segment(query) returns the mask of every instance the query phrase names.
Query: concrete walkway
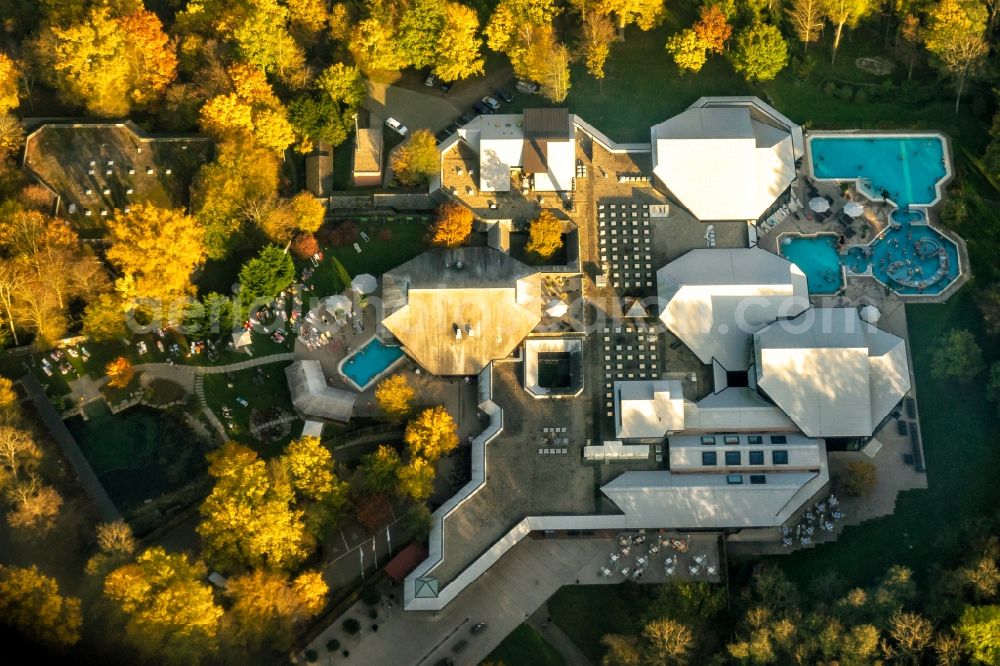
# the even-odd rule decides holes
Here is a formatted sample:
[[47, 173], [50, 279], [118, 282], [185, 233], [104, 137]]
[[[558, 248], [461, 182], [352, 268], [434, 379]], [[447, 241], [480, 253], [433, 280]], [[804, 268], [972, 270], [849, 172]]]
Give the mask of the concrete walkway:
[[555, 624], [550, 619], [550, 614], [546, 603], [537, 610], [528, 620], [528, 624], [538, 632], [563, 658], [567, 666], [591, 666], [591, 662], [570, 638]]

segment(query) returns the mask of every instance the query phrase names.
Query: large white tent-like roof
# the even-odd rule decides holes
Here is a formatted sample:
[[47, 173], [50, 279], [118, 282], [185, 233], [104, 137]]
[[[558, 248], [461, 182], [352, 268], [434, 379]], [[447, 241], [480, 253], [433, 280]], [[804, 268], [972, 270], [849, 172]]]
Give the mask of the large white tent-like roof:
[[657, 274], [658, 297], [665, 302], [660, 316], [665, 325], [706, 365], [716, 359], [726, 370], [735, 371], [748, 369], [752, 359], [750, 342], [752, 334], [764, 325], [783, 317], [793, 317], [809, 307], [807, 277], [796, 265], [770, 252], [755, 248], [699, 249], [691, 251], [659, 270]]
[[820, 308], [808, 310], [792, 320], [774, 322], [754, 335], [757, 386], [784, 411], [808, 437], [868, 437], [910, 389], [908, 362], [904, 341], [861, 320], [855, 308]]
[[788, 130], [767, 122], [749, 106], [691, 108], [668, 120], [652, 127], [653, 172], [668, 190], [699, 220], [749, 220], [759, 218], [795, 178], [793, 139]]

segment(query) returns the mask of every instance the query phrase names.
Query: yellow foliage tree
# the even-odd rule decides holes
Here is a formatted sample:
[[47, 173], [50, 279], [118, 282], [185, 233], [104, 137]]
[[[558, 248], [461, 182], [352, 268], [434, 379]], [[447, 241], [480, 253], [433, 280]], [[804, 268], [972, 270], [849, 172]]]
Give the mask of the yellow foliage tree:
[[290, 475], [281, 464], [267, 465], [252, 450], [230, 441], [219, 450], [209, 454], [209, 475], [216, 479], [213, 489], [200, 508], [203, 519], [197, 529], [209, 559], [223, 569], [232, 570], [247, 566], [255, 568], [288, 569], [295, 567], [307, 556], [313, 544], [304, 522], [304, 512], [294, 505], [294, 495]]
[[401, 465], [400, 457], [395, 449], [386, 445], [380, 445], [375, 452], [362, 456], [360, 466], [363, 475], [362, 486], [365, 492], [372, 494], [385, 493], [396, 490], [399, 472]]
[[484, 60], [481, 56], [482, 39], [477, 35], [479, 28], [479, 19], [474, 9], [456, 2], [446, 2], [444, 10], [444, 24], [439, 34], [435, 48], [436, 60], [434, 71], [444, 81], [456, 81], [483, 73]]
[[326, 209], [321, 200], [317, 198], [308, 191], [302, 191], [291, 198], [290, 205], [294, 220], [296, 230], [306, 233], [316, 233], [323, 224], [326, 213]]
[[134, 376], [134, 369], [130, 361], [124, 357], [119, 357], [109, 362], [105, 367], [105, 371], [109, 378], [108, 385], [112, 388], [123, 388], [131, 382]]
[[19, 105], [19, 81], [20, 75], [16, 64], [7, 54], [0, 52], [0, 114], [4, 114], [13, 109]]
[[12, 380], [5, 377], [0, 377], [0, 424], [12, 424], [20, 421], [20, 415], [18, 409], [18, 405], [19, 399]]
[[24, 635], [34, 640], [57, 647], [66, 647], [79, 641], [82, 622], [79, 598], [61, 596], [57, 580], [43, 574], [34, 566], [27, 568], [0, 565], [0, 617], [3, 623], [13, 627]]
[[641, 30], [648, 31], [661, 23], [665, 15], [664, 1], [660, 0], [603, 0], [602, 7], [606, 13], [614, 13], [618, 19], [618, 25], [621, 30], [634, 22]]
[[686, 29], [669, 37], [666, 43], [666, 50], [672, 57], [675, 63], [681, 71], [699, 72], [707, 60], [707, 46], [698, 35], [694, 29]]
[[391, 419], [396, 420], [401, 419], [410, 412], [415, 394], [414, 390], [404, 375], [400, 374], [394, 374], [380, 382], [376, 387], [375, 395], [379, 408]]
[[457, 247], [463, 244], [471, 234], [473, 225], [473, 214], [469, 208], [453, 202], [448, 202], [439, 207], [436, 220], [431, 229], [431, 241], [434, 245], [444, 247]]
[[428, 178], [439, 170], [440, 165], [436, 142], [433, 135], [423, 128], [413, 131], [408, 141], [398, 148], [392, 159], [392, 168], [396, 180], [405, 185], [414, 185], [426, 182]]
[[165, 32], [161, 21], [154, 12], [147, 10], [140, 10], [116, 19], [120, 29], [126, 37], [124, 55], [129, 71], [129, 96], [137, 106], [147, 106], [152, 102], [161, 98], [176, 77], [178, 61], [173, 45]]
[[400, 468], [398, 476], [398, 487], [401, 494], [416, 502], [422, 502], [432, 495], [435, 470], [433, 464], [420, 457], [414, 457], [405, 465]]
[[118, 287], [128, 300], [139, 299], [157, 300], [165, 304], [193, 293], [190, 277], [193, 269], [205, 259], [204, 230], [193, 217], [186, 215], [182, 209], [160, 208], [150, 203], [141, 203], [132, 206], [129, 213], [117, 213], [108, 223], [112, 245], [107, 252], [107, 259], [119, 268], [123, 277], [119, 280]]
[[404, 436], [404, 440], [407, 444], [412, 458], [420, 457], [433, 462], [441, 456], [450, 452], [458, 445], [457, 428], [454, 420], [443, 406], [437, 406], [424, 410], [408, 423]]
[[529, 240], [525, 247], [526, 251], [545, 259], [551, 258], [563, 245], [562, 235], [563, 231], [563, 225], [550, 210], [543, 210], [536, 219], [531, 222], [529, 230]]
[[45, 485], [33, 475], [25, 479], [15, 481], [7, 491], [7, 496], [13, 508], [7, 515], [7, 522], [12, 528], [30, 531], [34, 537], [51, 531], [55, 526], [64, 500], [54, 487]]
[[111, 572], [104, 582], [104, 595], [116, 604], [126, 618], [125, 637], [148, 660], [164, 661], [174, 664], [195, 664], [217, 650], [217, 637], [224, 610], [215, 603], [212, 588], [204, 582], [207, 572], [202, 562], [190, 562], [185, 554], [167, 553], [161, 546], [144, 551], [134, 563], [127, 564]]
[[236, 643], [246, 647], [257, 647], [265, 643], [278, 650], [285, 650], [290, 647], [298, 629], [323, 608], [329, 590], [321, 574], [314, 571], [306, 571], [290, 581], [285, 574], [258, 570], [228, 580], [226, 595], [233, 601], [228, 619], [232, 624], [231, 636]]

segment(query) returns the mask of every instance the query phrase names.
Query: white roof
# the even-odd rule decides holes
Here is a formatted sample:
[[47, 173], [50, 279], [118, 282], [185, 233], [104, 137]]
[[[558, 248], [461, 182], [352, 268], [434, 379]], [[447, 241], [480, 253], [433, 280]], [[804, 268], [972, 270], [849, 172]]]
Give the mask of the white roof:
[[652, 128], [654, 174], [699, 220], [740, 220], [757, 219], [789, 185], [794, 177], [794, 158], [792, 138], [788, 131], [763, 122], [752, 114], [750, 107], [706, 107], [689, 109]]
[[616, 436], [625, 439], [662, 437], [668, 432], [681, 430], [684, 426], [684, 405], [681, 382], [674, 380], [657, 380], [655, 381], [629, 381], [615, 382], [614, 391]]
[[293, 405], [302, 414], [311, 417], [326, 418], [344, 422], [350, 420], [358, 394], [352, 392], [332, 387], [327, 384], [320, 362], [316, 360], [302, 360], [291, 363], [285, 370]]
[[729, 371], [744, 370], [750, 366], [752, 358], [750, 343], [752, 334], [761, 327], [779, 318], [795, 316], [809, 307], [807, 277], [796, 265], [773, 253], [757, 248], [695, 249], [657, 271], [658, 297], [665, 302], [659, 318], [706, 365], [716, 360]]
[[561, 141], [555, 141], [550, 139], [547, 143], [546, 173], [535, 173], [533, 179], [533, 188], [538, 191], [567, 191], [572, 190], [572, 180], [575, 175], [575, 140]]
[[717, 473], [695, 473], [673, 474], [668, 471], [632, 471], [624, 473], [602, 487], [602, 491], [625, 513], [630, 527], [723, 528], [780, 526], [802, 504], [804, 493], [796, 496], [806, 484], [824, 479], [825, 467], [817, 471], [766, 473], [766, 484], [750, 484], [748, 474], [742, 474], [742, 484], [732, 485], [727, 482], [726, 475]]
[[795, 429], [795, 424], [781, 409], [759, 397], [753, 390], [746, 387], [729, 387], [718, 393], [710, 394], [697, 403], [685, 402], [685, 430], [690, 431], [716, 432], [765, 430], [772, 431], [789, 431]]
[[861, 321], [855, 308], [814, 308], [789, 321], [775, 322], [755, 334], [756, 373], [758, 387], [784, 411], [807, 436], [814, 437], [869, 436], [910, 388], [908, 363], [903, 340]]
[[523, 125], [523, 116], [519, 114], [500, 114], [487, 117], [480, 117], [479, 122], [480, 131], [478, 144], [480, 191], [510, 191], [510, 168], [521, 166], [524, 140]]

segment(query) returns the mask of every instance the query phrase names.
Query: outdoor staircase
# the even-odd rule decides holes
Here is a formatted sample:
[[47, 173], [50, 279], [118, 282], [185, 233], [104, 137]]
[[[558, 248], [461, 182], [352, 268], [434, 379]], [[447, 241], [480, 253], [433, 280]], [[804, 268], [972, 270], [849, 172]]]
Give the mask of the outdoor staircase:
[[199, 404], [203, 409], [208, 407], [204, 392], [204, 377], [201, 373], [195, 376], [194, 385], [194, 392], [199, 402]]

